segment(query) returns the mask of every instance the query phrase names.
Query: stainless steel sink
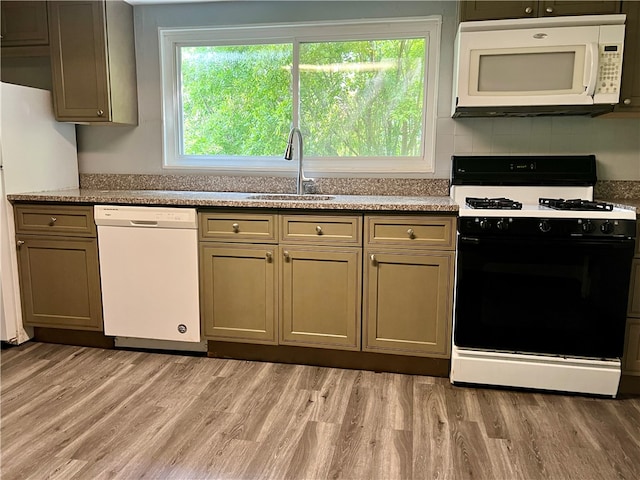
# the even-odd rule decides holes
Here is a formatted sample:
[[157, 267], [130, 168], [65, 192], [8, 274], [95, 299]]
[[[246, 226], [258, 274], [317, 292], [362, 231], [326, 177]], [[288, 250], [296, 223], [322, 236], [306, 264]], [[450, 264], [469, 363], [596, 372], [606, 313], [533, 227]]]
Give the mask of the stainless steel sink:
[[336, 197], [328, 195], [304, 194], [281, 194], [275, 193], [271, 194], [268, 193], [264, 194], [253, 194], [248, 196], [249, 199], [262, 200], [276, 200], [305, 201], [323, 201], [330, 200]]

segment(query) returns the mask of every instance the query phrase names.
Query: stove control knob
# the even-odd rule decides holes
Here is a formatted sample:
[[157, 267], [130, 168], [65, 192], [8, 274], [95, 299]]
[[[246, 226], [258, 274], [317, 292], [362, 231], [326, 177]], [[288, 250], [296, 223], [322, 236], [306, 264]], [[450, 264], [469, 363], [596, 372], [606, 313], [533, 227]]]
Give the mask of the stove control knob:
[[613, 233], [615, 226], [614, 228], [614, 224], [608, 221], [605, 221], [601, 226], [600, 228], [603, 234], [609, 234]]
[[582, 231], [585, 233], [593, 233], [596, 227], [592, 221], [588, 220], [584, 220], [582, 224]]
[[539, 230], [544, 233], [546, 233], [550, 231], [551, 229], [551, 225], [548, 220], [541, 220], [539, 223]]
[[507, 220], [503, 219], [499, 219], [496, 223], [496, 228], [497, 226], [498, 230], [504, 231], [508, 229], [509, 225]]
[[479, 224], [481, 229], [483, 230], [487, 230], [491, 228], [491, 224], [489, 220], [485, 218], [486, 219], [482, 219]]

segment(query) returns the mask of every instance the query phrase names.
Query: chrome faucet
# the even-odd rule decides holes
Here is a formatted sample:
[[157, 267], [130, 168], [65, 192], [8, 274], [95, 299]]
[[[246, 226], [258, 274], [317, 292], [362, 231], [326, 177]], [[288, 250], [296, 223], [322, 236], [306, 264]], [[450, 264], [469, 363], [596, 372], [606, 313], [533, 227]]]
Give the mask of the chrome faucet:
[[300, 195], [307, 193], [307, 189], [313, 184], [314, 180], [313, 178], [307, 178], [304, 176], [303, 163], [303, 140], [301, 131], [297, 128], [293, 127], [289, 134], [287, 146], [284, 155], [284, 159], [290, 161], [293, 159], [294, 148], [293, 145], [294, 136], [297, 136], [298, 140], [297, 144], [298, 152], [297, 190], [296, 193]]

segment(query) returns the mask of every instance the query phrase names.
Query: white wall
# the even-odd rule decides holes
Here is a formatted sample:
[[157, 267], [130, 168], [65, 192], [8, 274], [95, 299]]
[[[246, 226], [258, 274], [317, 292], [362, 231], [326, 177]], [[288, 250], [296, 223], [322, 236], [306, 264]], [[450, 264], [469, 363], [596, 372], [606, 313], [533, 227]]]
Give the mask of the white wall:
[[448, 178], [452, 153], [595, 153], [599, 162], [599, 178], [613, 180], [640, 180], [640, 119], [562, 118], [469, 119], [457, 120], [450, 119], [453, 46], [456, 23], [456, 1], [289, 1], [280, 2], [258, 1], [199, 3], [188, 5], [152, 5], [135, 7], [135, 24], [140, 124], [136, 127], [78, 127], [79, 167], [81, 173], [154, 174], [198, 173], [193, 171], [162, 170], [161, 98], [158, 35], [158, 27], [222, 25], [335, 19], [441, 15], [443, 19], [441, 46], [436, 154], [436, 173], [427, 177]]

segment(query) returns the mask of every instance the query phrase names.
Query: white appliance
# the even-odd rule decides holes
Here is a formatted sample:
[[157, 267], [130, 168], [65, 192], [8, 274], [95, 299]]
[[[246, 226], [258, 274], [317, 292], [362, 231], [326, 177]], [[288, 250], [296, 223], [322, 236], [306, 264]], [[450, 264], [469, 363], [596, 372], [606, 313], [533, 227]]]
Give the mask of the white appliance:
[[528, 388], [616, 396], [620, 379], [630, 274], [634, 249], [636, 211], [593, 200], [593, 187], [596, 181], [595, 156], [453, 156], [451, 196], [459, 206], [451, 382]]
[[466, 22], [460, 23], [456, 39], [452, 117], [491, 116], [562, 115], [596, 115], [610, 111], [619, 100], [626, 15], [593, 15], [564, 17]]
[[42, 90], [0, 82], [0, 105], [1, 111], [0, 134], [0, 314], [1, 340], [14, 344], [22, 343], [30, 338], [32, 332], [23, 328], [18, 275], [13, 208], [6, 198], [7, 194], [78, 188], [78, 170], [75, 125], [56, 122], [54, 117], [51, 92]]
[[104, 325], [104, 334], [116, 336], [116, 346], [135, 346], [123, 343], [123, 339], [141, 339], [178, 342], [177, 346], [169, 347], [165, 344], [148, 343], [139, 347], [181, 349], [178, 344], [200, 343], [199, 296], [197, 239], [197, 214], [194, 208], [180, 208], [96, 205], [94, 211], [98, 234]]

